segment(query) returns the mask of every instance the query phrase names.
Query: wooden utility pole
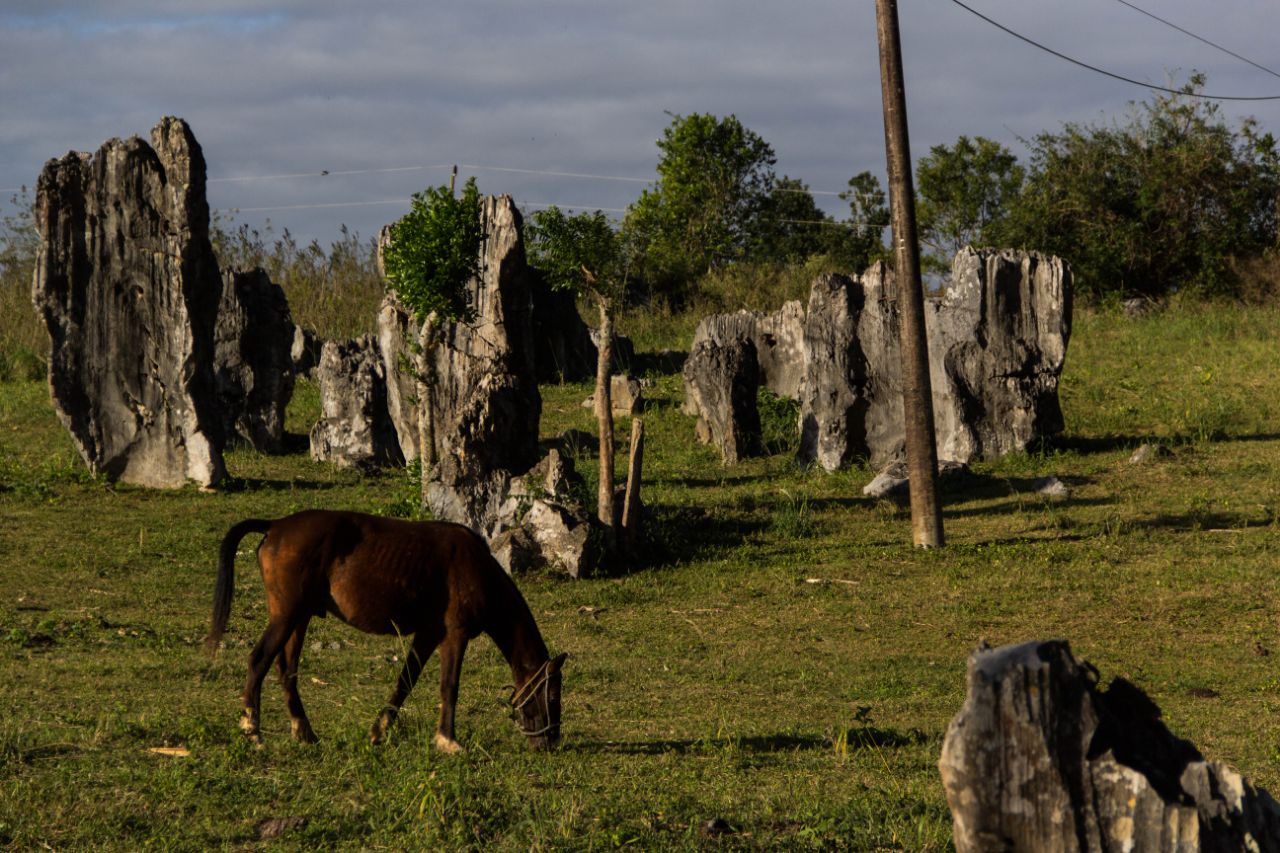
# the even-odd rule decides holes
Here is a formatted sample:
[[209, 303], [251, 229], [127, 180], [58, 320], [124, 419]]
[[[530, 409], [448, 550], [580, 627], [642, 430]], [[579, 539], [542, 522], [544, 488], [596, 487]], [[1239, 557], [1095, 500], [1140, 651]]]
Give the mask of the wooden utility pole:
[[876, 9], [891, 216], [900, 325], [899, 334], [903, 365], [903, 405], [914, 545], [928, 549], [944, 545], [940, 501], [937, 486], [937, 455], [914, 198], [905, 95], [896, 0], [876, 0]]

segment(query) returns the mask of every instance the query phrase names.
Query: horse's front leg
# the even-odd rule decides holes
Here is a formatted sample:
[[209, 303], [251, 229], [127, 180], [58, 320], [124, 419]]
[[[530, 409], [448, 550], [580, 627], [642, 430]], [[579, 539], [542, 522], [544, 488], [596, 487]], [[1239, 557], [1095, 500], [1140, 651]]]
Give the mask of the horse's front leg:
[[394, 721], [401, 706], [413, 688], [427, 660], [440, 642], [443, 635], [443, 630], [422, 629], [415, 634], [409, 653], [396, 684], [383, 709], [370, 729], [369, 737], [372, 744], [379, 744]]
[[441, 676], [441, 707], [439, 723], [434, 740], [435, 746], [443, 752], [454, 753], [462, 751], [462, 746], [456, 741], [454, 724], [459, 682], [463, 658], [468, 640], [464, 632], [454, 631], [448, 634], [440, 646]]

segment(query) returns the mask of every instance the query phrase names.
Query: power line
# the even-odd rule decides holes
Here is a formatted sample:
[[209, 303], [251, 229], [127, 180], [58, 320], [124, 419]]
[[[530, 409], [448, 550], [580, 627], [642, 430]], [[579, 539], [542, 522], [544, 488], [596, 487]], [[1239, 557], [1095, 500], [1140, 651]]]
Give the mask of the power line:
[[1165, 87], [1124, 76], [1086, 63], [1044, 45], [1005, 26], [958, 0], [951, 0], [951, 2], [991, 25], [1022, 41], [1059, 58], [1078, 66], [1113, 79], [1150, 89], [1167, 93], [1194, 97], [1207, 100], [1232, 101], [1265, 101], [1280, 100], [1280, 95], [1258, 96], [1244, 96], [1214, 95]]
[[271, 175], [232, 176], [208, 178], [206, 183], [229, 182], [249, 182], [267, 180], [326, 177], [378, 173], [430, 170], [451, 168], [450, 164], [444, 165], [430, 165], [408, 166], [362, 169], [342, 170], [338, 171], [324, 170], [313, 172], [288, 173]]
[[1280, 72], [1275, 71], [1214, 42], [1150, 12], [1124, 0], [1115, 0], [1117, 2], [1184, 34], [1248, 64], [1273, 76], [1280, 78]]

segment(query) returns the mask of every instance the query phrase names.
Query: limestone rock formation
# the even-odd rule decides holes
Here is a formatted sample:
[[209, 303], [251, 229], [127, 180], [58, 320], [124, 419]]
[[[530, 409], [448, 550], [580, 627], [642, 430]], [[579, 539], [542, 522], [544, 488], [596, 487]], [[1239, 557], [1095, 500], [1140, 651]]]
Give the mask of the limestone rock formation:
[[167, 116], [151, 131], [151, 145], [139, 138], [107, 140], [95, 155], [72, 153], [46, 164], [37, 184], [35, 218], [40, 238], [33, 292], [34, 302], [52, 339], [48, 380], [54, 407], [91, 471], [126, 482], [155, 487], [177, 487], [190, 480], [208, 487], [223, 478], [222, 433], [216, 407], [214, 377], [214, 328], [221, 291], [219, 269], [208, 236], [209, 211], [205, 195], [205, 163], [201, 147], [184, 120]]
[[939, 457], [964, 461], [997, 457], [1029, 448], [1037, 439], [1060, 432], [1064, 425], [1057, 390], [1069, 340], [1071, 320], [1071, 270], [1062, 260], [1033, 253], [965, 248], [954, 259], [950, 286], [940, 300], [933, 300], [927, 316], [934, 405]]
[[697, 436], [699, 441], [716, 445], [726, 463], [735, 463], [745, 457], [760, 454], [762, 438], [757, 402], [759, 371], [755, 346], [751, 339], [743, 337], [722, 341], [707, 337], [692, 347], [683, 372], [686, 394], [684, 411], [697, 417]]
[[761, 385], [781, 396], [798, 400], [804, 376], [804, 326], [805, 310], [801, 302], [792, 300], [786, 303], [778, 311], [769, 313], [741, 310], [731, 314], [711, 315], [700, 321], [693, 336], [691, 350], [705, 339], [724, 343], [735, 340], [750, 340], [755, 348]]
[[283, 290], [272, 282], [263, 269], [225, 271], [215, 334], [215, 380], [224, 436], [238, 435], [263, 452], [280, 452], [283, 443], [285, 412], [294, 388], [294, 371], [291, 353], [295, 330]]
[[[1037, 440], [1064, 428], [1056, 390], [1070, 334], [1071, 274], [1062, 260], [1030, 253], [964, 249], [954, 261], [951, 286], [944, 297], [927, 299], [925, 307], [938, 458], [966, 463], [1026, 449]], [[905, 441], [901, 392], [901, 367], [895, 285], [890, 270], [878, 263], [857, 279], [836, 275], [822, 275], [814, 282], [804, 322], [804, 379], [801, 397], [801, 461], [815, 461], [828, 471], [865, 457], [877, 468], [903, 457]]]
[[595, 520], [584, 508], [582, 499], [587, 493], [585, 481], [576, 471], [571, 460], [553, 448], [547, 456], [525, 474], [512, 480], [505, 500], [497, 513], [489, 538], [496, 559], [510, 574], [530, 568], [550, 567], [576, 578], [588, 572], [598, 560], [597, 539], [591, 535]]
[[1114, 679], [1106, 691], [1098, 689], [1096, 669], [1076, 661], [1065, 641], [1035, 641], [1015, 646], [975, 651], [969, 659], [966, 703], [948, 727], [939, 766], [954, 825], [954, 842], [958, 853], [995, 853], [999, 851], [1095, 851], [1144, 850], [1174, 852], [1280, 850], [1280, 805], [1227, 765], [1206, 760], [1192, 744], [1173, 735], [1160, 720], [1160, 711], [1142, 691], [1123, 679]]
[[410, 344], [418, 339], [419, 331], [410, 313], [389, 290], [380, 304], [377, 320], [377, 333], [378, 347], [386, 379], [388, 412], [396, 432], [402, 457], [408, 462], [418, 457], [418, 425], [417, 392], [414, 379]]
[[534, 367], [529, 278], [520, 228], [520, 214], [508, 195], [482, 200], [483, 239], [480, 275], [471, 282], [471, 303], [477, 316], [473, 323], [446, 323], [442, 330], [442, 343], [435, 351], [436, 386], [432, 395], [437, 461], [428, 484], [427, 502], [435, 517], [465, 524], [482, 533], [487, 532], [506, 495], [511, 477], [529, 469], [538, 459], [538, 432], [541, 404]]
[[[539, 382], [556, 383], [580, 381], [594, 377], [597, 369], [598, 351], [598, 332], [584, 321], [578, 310], [576, 296], [572, 291], [551, 288], [536, 271], [531, 271], [530, 285], [533, 309], [532, 318], [537, 376]], [[626, 336], [614, 334], [611, 371], [620, 371], [630, 368], [634, 358], [634, 345]]]
[[293, 365], [293, 372], [295, 377], [303, 377], [314, 378], [314, 371], [319, 362], [321, 349], [324, 343], [313, 330], [300, 326], [295, 326], [290, 353]]
[[864, 458], [878, 468], [901, 456], [904, 444], [896, 306], [887, 267], [877, 263], [858, 279], [827, 273], [814, 280], [804, 323], [804, 375], [801, 394], [799, 459], [804, 462], [815, 462], [830, 472]]
[[344, 467], [369, 468], [402, 462], [396, 431], [388, 416], [386, 378], [380, 353], [373, 337], [367, 335], [354, 341], [342, 342], [328, 341], [323, 345], [316, 375], [321, 397], [322, 416], [310, 433], [311, 457], [318, 461], [329, 461]]

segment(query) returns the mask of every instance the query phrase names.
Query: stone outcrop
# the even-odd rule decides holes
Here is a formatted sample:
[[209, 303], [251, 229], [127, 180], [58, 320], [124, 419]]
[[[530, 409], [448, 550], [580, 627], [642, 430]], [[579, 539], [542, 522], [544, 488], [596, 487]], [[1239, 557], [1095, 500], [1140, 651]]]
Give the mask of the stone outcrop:
[[367, 335], [353, 341], [343, 342], [327, 341], [322, 347], [320, 360], [315, 372], [320, 391], [322, 414], [310, 434], [311, 457], [318, 461], [329, 461], [344, 467], [370, 468], [403, 462], [395, 429], [388, 415], [386, 378], [381, 355], [373, 337]]
[[245, 271], [225, 271], [215, 334], [215, 379], [224, 435], [229, 439], [236, 434], [263, 452], [279, 452], [283, 445], [285, 412], [294, 388], [294, 371], [291, 353], [295, 330], [283, 290], [272, 282], [263, 269]]
[[[964, 249], [954, 261], [951, 286], [943, 297], [927, 299], [925, 307], [938, 458], [965, 463], [1027, 449], [1036, 441], [1064, 428], [1056, 390], [1070, 334], [1071, 274], [1062, 260], [1030, 253]], [[804, 377], [801, 395], [801, 459], [832, 471], [863, 458], [878, 468], [903, 457], [905, 441], [901, 393], [901, 361], [895, 286], [891, 272], [879, 263], [857, 278], [827, 274], [814, 281], [804, 322]]]
[[762, 441], [757, 401], [759, 371], [754, 342], [748, 337], [731, 338], [723, 341], [708, 337], [693, 345], [685, 363], [683, 374], [686, 391], [684, 412], [697, 417], [696, 432], [699, 441], [715, 445], [721, 452], [724, 462], [732, 463], [760, 453]]
[[927, 318], [934, 405], [939, 457], [963, 461], [997, 457], [1029, 448], [1039, 438], [1059, 433], [1064, 426], [1057, 390], [1069, 340], [1071, 319], [1071, 272], [1063, 260], [1034, 253], [965, 249], [955, 257], [949, 289], [940, 300], [932, 300]]
[[314, 371], [319, 362], [321, 348], [324, 343], [313, 330], [300, 326], [295, 325], [290, 353], [293, 365], [293, 372], [295, 377], [303, 377], [314, 378]]
[[586, 511], [581, 500], [587, 491], [584, 480], [575, 470], [572, 461], [553, 448], [545, 458], [524, 475], [511, 481], [506, 499], [498, 512], [489, 537], [495, 557], [510, 574], [533, 568], [550, 568], [577, 578], [589, 572], [598, 559], [598, 538], [592, 535], [594, 520]]
[[1134, 850], [1177, 851], [1280, 850], [1280, 805], [1230, 767], [1206, 760], [1192, 744], [1173, 735], [1160, 720], [1160, 711], [1142, 691], [1123, 679], [1115, 679], [1105, 691], [1098, 688], [1096, 669], [1076, 661], [1065, 641], [1038, 641], [991, 650], [981, 648], [969, 657], [966, 703], [947, 729], [939, 766], [954, 825], [954, 842], [958, 853], [1017, 850], [1090, 851]]
[[189, 481], [210, 487], [224, 476], [222, 429], [216, 409], [214, 374], [214, 329], [222, 284], [208, 233], [209, 211], [205, 195], [206, 170], [202, 150], [185, 121], [167, 116], [151, 131], [151, 145], [139, 138], [109, 140], [94, 155], [75, 153], [47, 162], [37, 183], [35, 218], [40, 239], [33, 290], [35, 304], [52, 340], [48, 380], [54, 408], [92, 472], [126, 482], [155, 487], [178, 487]]
[[760, 384], [776, 394], [791, 399], [799, 399], [804, 376], [804, 330], [805, 308], [799, 301], [788, 301], [777, 312], [767, 313], [742, 310], [729, 314], [711, 315], [700, 321], [695, 331], [691, 345], [691, 350], [701, 342], [709, 340], [723, 344], [738, 340], [750, 340], [755, 347]]
[[427, 487], [427, 502], [435, 517], [465, 524], [482, 533], [488, 531], [507, 493], [510, 477], [528, 470], [538, 459], [538, 434], [541, 406], [534, 366], [529, 273], [521, 237], [519, 213], [509, 196], [488, 197], [482, 201], [483, 238], [480, 275], [470, 283], [474, 322], [446, 324], [442, 327], [441, 343], [434, 351], [436, 383], [432, 396], [437, 461]]
[[408, 462], [418, 457], [418, 425], [417, 392], [413, 375], [411, 344], [418, 340], [419, 330], [410, 313], [389, 290], [380, 304], [377, 320], [377, 342], [386, 380], [388, 413], [396, 432], [402, 457]]

